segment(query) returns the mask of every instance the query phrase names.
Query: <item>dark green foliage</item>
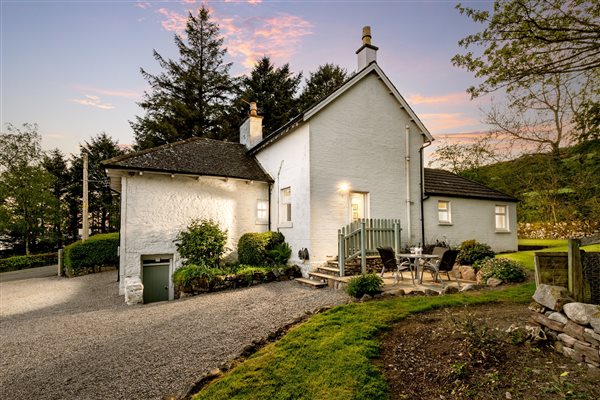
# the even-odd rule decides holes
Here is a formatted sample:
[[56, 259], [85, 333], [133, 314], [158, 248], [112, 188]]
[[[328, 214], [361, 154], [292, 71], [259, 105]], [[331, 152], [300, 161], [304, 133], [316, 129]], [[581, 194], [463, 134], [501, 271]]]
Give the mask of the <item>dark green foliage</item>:
[[144, 149], [196, 136], [220, 139], [237, 139], [238, 134], [237, 127], [229, 131], [224, 131], [227, 109], [235, 89], [236, 83], [229, 75], [231, 64], [223, 62], [226, 52], [218, 25], [212, 20], [208, 9], [203, 5], [196, 16], [189, 14], [185, 31], [185, 36], [175, 35], [175, 43], [179, 52], [179, 60], [165, 59], [154, 50], [154, 57], [164, 71], [157, 75], [153, 75], [141, 68], [141, 73], [151, 86], [151, 91], [145, 93], [144, 98], [139, 104], [146, 112], [146, 116], [140, 117], [130, 123], [134, 131], [137, 149]]
[[478, 274], [481, 278], [482, 282], [486, 282], [490, 278], [494, 277], [500, 279], [504, 282], [523, 282], [526, 278], [526, 274], [522, 266], [519, 262], [505, 258], [495, 258], [482, 261]]
[[209, 267], [204, 264], [189, 264], [176, 270], [173, 274], [172, 278], [173, 282], [177, 287], [184, 288], [190, 288], [196, 280], [209, 280], [217, 276], [227, 275], [227, 271], [219, 268]]
[[462, 243], [459, 248], [459, 253], [457, 259], [461, 265], [473, 265], [476, 261], [494, 257], [495, 253], [488, 244], [480, 243], [475, 240], [467, 240]]
[[272, 260], [275, 265], [286, 265], [290, 257], [292, 252], [291, 248], [288, 243], [283, 243], [276, 245], [271, 251], [270, 249], [268, 253], [271, 260]]
[[279, 232], [264, 232], [262, 233], [245, 233], [240, 239], [238, 243], [238, 259], [241, 264], [256, 265], [265, 265], [272, 264], [273, 260], [270, 258], [269, 251], [273, 250], [277, 246], [285, 242], [285, 236]]
[[57, 264], [58, 260], [57, 253], [47, 253], [45, 254], [38, 254], [26, 256], [15, 256], [3, 259], [0, 259], [0, 272], [4, 272], [9, 271], [25, 269]]
[[305, 110], [321, 101], [336, 89], [343, 84], [347, 77], [347, 71], [336, 64], [327, 63], [320, 66], [315, 72], [311, 72], [309, 77], [306, 81], [305, 86], [299, 99], [300, 107], [300, 111]]
[[100, 234], [92, 236], [84, 242], [78, 241], [69, 245], [64, 248], [64, 266], [68, 276], [72, 276], [79, 275], [83, 273], [93, 272], [98, 268], [109, 266], [118, 266], [118, 257], [119, 233], [110, 233], [108, 234]]
[[380, 293], [383, 286], [383, 279], [379, 275], [375, 274], [364, 274], [353, 278], [347, 283], [346, 292], [351, 296], [356, 298], [360, 298], [364, 295], [367, 294], [372, 296], [376, 294]]
[[[580, 142], [591, 141], [596, 141], [600, 140], [600, 102], [587, 101], [589, 102], [584, 103], [579, 113], [574, 118], [577, 128], [580, 133], [578, 138]], [[600, 96], [600, 89], [598, 89], [599, 93]]]
[[225, 246], [227, 239], [227, 231], [221, 230], [218, 224], [212, 220], [203, 219], [201, 220], [193, 220], [185, 231], [180, 232], [175, 240], [177, 249], [182, 258], [184, 258], [184, 264], [190, 264], [205, 265], [209, 267], [218, 267], [221, 258], [225, 250]]

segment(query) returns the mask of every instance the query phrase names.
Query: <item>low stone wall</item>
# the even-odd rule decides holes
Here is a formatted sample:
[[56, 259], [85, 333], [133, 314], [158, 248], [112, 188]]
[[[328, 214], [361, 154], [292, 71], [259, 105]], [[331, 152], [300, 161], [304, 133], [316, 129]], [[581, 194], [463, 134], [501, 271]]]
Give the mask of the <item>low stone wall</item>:
[[537, 288], [529, 308], [531, 310], [530, 323], [533, 327], [537, 327], [543, 332], [547, 339], [552, 340], [555, 350], [579, 362], [585, 363], [592, 368], [600, 368], [600, 306], [575, 302], [570, 297], [568, 290], [564, 287], [541, 284]]
[[[366, 258], [367, 266], [367, 273], [380, 273], [383, 266], [380, 256], [370, 256]], [[349, 263], [345, 264], [345, 275], [348, 276], [361, 275], [361, 268], [360, 257], [357, 261], [355, 260]]]

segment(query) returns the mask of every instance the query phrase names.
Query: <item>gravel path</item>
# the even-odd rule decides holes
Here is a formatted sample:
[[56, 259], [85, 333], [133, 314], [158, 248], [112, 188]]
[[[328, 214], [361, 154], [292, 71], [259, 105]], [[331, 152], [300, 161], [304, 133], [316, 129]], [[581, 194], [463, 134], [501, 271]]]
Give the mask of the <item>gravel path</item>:
[[167, 395], [180, 395], [202, 374], [239, 355], [244, 347], [253, 341], [265, 337], [297, 316], [320, 307], [343, 303], [348, 299], [343, 293], [325, 289], [316, 290], [304, 287], [294, 282], [278, 282], [242, 289], [141, 306], [126, 306], [118, 295], [114, 270], [73, 279], [55, 277], [4, 282], [0, 282], [0, 397], [14, 399], [159, 399]]

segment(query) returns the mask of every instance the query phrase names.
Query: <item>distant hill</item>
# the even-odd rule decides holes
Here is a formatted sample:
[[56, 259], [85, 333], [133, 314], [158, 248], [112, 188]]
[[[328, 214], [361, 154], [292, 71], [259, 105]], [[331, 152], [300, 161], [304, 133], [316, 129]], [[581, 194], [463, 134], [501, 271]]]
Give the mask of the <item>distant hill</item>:
[[555, 222], [579, 220], [600, 220], [600, 140], [594, 140], [563, 149], [559, 158], [549, 154], [529, 154], [510, 161], [502, 162], [463, 172], [461, 176], [480, 182], [500, 191], [520, 199], [518, 206], [518, 214], [519, 222], [537, 222], [542, 221]]

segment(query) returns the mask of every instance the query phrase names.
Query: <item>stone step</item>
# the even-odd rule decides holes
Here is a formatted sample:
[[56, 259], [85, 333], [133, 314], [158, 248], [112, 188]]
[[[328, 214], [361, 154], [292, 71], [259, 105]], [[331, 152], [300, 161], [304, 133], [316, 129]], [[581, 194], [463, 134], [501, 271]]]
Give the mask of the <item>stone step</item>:
[[328, 285], [326, 283], [319, 281], [303, 278], [296, 278], [295, 281], [301, 284], [303, 284], [316, 288], [322, 288]]
[[338, 276], [335, 276], [328, 274], [316, 272], [309, 272], [309, 277], [313, 277], [319, 279], [327, 280], [327, 281], [331, 280], [334, 281], [342, 279]]
[[334, 276], [339, 276], [339, 267], [321, 266], [320, 265], [317, 272], [321, 272], [328, 273]]

